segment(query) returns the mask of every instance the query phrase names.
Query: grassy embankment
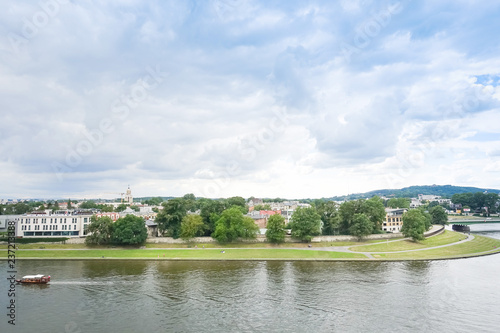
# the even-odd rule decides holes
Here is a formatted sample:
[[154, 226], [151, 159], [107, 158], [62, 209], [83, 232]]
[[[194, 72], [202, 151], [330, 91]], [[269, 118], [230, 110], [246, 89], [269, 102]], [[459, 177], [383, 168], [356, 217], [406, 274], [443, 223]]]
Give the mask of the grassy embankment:
[[453, 243], [458, 242], [461, 240], [466, 239], [466, 236], [460, 233], [446, 230], [441, 234], [430, 237], [422, 241], [415, 242], [411, 240], [402, 240], [395, 242], [382, 242], [378, 244], [359, 246], [354, 246], [350, 248], [350, 250], [360, 252], [382, 252], [403, 251], [421, 249]]
[[[262, 243], [230, 243], [226, 244], [212, 243], [196, 243], [173, 244], [162, 243], [156, 244], [152, 243], [148, 243], [143, 246], [149, 249], [180, 249], [193, 248], [196, 246], [199, 248], [263, 248], [275, 249], [280, 248], [307, 248], [309, 243], [284, 243], [280, 244]], [[16, 244], [19, 249], [79, 249], [110, 249], [114, 248], [121, 249], [138, 249], [138, 247], [117, 247], [109, 245], [99, 246], [88, 246], [84, 244], [34, 243], [28, 244]], [[310, 244], [313, 247], [346, 246], [380, 243], [381, 242], [385, 242], [385, 240], [369, 240], [358, 242], [353, 241], [333, 242], [322, 242]], [[7, 244], [0, 244], [0, 249], [7, 249]]]
[[475, 236], [474, 240], [446, 247], [412, 252], [387, 253], [381, 254], [374, 254], [374, 256], [380, 259], [401, 260], [414, 260], [458, 258], [476, 256], [482, 254], [500, 253], [500, 240], [481, 236]]
[[[112, 247], [108, 246], [94, 247], [88, 247], [83, 244], [20, 244], [15, 258], [66, 259], [138, 259], [211, 260], [313, 260], [416, 260], [443, 259], [465, 257], [483, 254], [500, 252], [500, 240], [476, 235], [473, 240], [465, 241], [466, 235], [451, 231], [446, 231], [439, 235], [431, 237], [419, 242], [402, 239], [395, 241], [378, 240], [363, 242], [339, 242], [317, 243], [312, 244], [312, 249], [304, 249], [309, 244], [301, 243], [289, 243], [278, 245], [274, 245], [266, 243], [240, 243], [222, 245], [217, 243], [199, 244], [194, 249], [194, 244], [148, 244], [145, 248], [131, 247]], [[334, 246], [344, 246], [345, 251], [349, 250], [372, 254], [373, 258], [368, 258], [365, 254], [337, 251], [314, 250], [317, 247], [328, 248]], [[0, 252], [0, 258], [7, 258], [6, 244]], [[449, 246], [438, 248], [433, 247], [449, 244]], [[167, 248], [158, 248], [163, 245]], [[223, 248], [225, 253], [220, 252]], [[41, 247], [45, 248], [38, 251]]]
[[[121, 249], [103, 249], [81, 250], [63, 250], [24, 251], [20, 250], [16, 251], [16, 258], [27, 258], [80, 259], [99, 259], [103, 257], [107, 259], [113, 258], [120, 259], [138, 258], [147, 259], [199, 259], [203, 260], [254, 259], [303, 259], [307, 260], [336, 259], [347, 259], [366, 258], [363, 254], [340, 252], [291, 249], [226, 249], [224, 254], [220, 249], [207, 249], [199, 248], [197, 249], [129, 249], [125, 250]], [[3, 253], [2, 257], [6, 257], [6, 252], [2, 251]]]

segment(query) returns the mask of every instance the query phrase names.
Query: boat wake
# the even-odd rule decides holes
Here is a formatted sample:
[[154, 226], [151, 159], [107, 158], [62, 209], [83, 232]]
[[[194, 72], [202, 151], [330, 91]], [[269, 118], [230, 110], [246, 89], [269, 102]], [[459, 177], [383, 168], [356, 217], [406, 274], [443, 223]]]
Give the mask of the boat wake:
[[111, 285], [118, 284], [121, 282], [113, 281], [51, 281], [50, 284], [53, 285]]

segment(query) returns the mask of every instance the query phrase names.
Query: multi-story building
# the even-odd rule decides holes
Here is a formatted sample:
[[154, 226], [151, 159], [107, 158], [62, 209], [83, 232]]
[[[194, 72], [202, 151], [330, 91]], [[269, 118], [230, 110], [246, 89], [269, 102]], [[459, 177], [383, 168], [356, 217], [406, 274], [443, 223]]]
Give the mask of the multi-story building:
[[403, 220], [402, 218], [403, 214], [408, 210], [406, 209], [399, 209], [401, 208], [393, 209], [387, 208], [385, 209], [386, 213], [386, 219], [383, 223], [382, 228], [383, 231], [396, 233], [397, 232], [401, 232], [402, 224], [403, 226]]
[[87, 228], [90, 223], [90, 219], [93, 213], [92, 211], [74, 211], [69, 210], [65, 211], [57, 211], [53, 213], [49, 211], [28, 213], [17, 217], [16, 235], [23, 237], [81, 237], [86, 235]]

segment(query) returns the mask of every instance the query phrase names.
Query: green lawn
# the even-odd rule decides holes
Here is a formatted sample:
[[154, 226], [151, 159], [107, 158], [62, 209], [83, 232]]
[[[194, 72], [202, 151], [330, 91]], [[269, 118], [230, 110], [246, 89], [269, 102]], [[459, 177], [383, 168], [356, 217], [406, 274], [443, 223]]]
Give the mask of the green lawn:
[[409, 240], [402, 240], [395, 242], [387, 242], [387, 241], [372, 245], [356, 246], [351, 247], [350, 250], [360, 252], [383, 252], [402, 251], [418, 249], [443, 245], [460, 241], [460, 239], [464, 239], [466, 237], [463, 234], [452, 231], [445, 230], [445, 232], [439, 235], [430, 237], [422, 241], [416, 242]]
[[[103, 257], [108, 258], [120, 258], [173, 259], [212, 259], [216, 260], [233, 259], [333, 259], [344, 258], [349, 259], [366, 258], [363, 254], [336, 252], [293, 249], [226, 249], [224, 254], [221, 250], [211, 249], [199, 249], [169, 249], [161, 250], [139, 249], [132, 249], [128, 250], [114, 249], [78, 250], [67, 250], [21, 251], [16, 251], [16, 258], [89, 258], [98, 259]], [[6, 257], [7, 251], [3, 251], [2, 257]]]
[[[143, 246], [149, 249], [159, 248], [166, 249], [180, 249], [193, 248], [196, 246], [199, 248], [223, 248], [267, 248], [271, 249], [282, 248], [307, 248], [309, 244], [313, 247], [346, 246], [383, 242], [385, 240], [372, 240], [359, 242], [354, 241], [307, 243], [284, 243], [280, 244], [260, 243], [230, 243], [226, 244], [212, 243], [201, 243], [179, 244], [170, 244], [162, 243], [158, 244], [148, 243]], [[84, 244], [49, 244], [31, 243], [29, 244], [16, 244], [21, 249], [100, 249], [110, 249], [115, 248], [110, 245], [100, 246], [88, 246]], [[121, 249], [138, 249], [140, 246], [131, 246], [129, 247], [115, 247]], [[7, 249], [7, 244], [0, 245], [0, 249]]]
[[411, 252], [379, 254], [374, 254], [375, 257], [381, 259], [436, 259], [451, 258], [471, 256], [475, 254], [486, 252], [496, 253], [500, 252], [500, 240], [490, 238], [476, 235], [474, 240], [447, 247]]

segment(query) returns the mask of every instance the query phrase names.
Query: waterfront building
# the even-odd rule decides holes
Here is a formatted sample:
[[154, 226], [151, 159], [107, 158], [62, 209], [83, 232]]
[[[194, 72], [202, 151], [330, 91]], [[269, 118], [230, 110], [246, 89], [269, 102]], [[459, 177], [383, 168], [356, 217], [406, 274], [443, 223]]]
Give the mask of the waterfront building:
[[49, 210], [32, 212], [22, 215], [17, 218], [16, 233], [17, 236], [26, 237], [80, 237], [85, 236], [93, 211], [85, 210], [60, 210], [53, 213]]

